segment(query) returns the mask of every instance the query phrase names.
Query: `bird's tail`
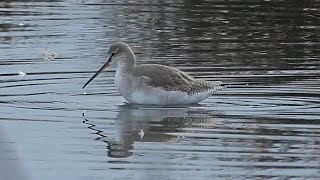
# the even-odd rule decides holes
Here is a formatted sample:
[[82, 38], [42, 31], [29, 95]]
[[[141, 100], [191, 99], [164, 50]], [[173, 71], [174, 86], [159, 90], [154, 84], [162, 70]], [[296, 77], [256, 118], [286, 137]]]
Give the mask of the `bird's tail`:
[[226, 87], [225, 86], [221, 81], [211, 81], [210, 83], [209, 81], [210, 85], [214, 91], [217, 91]]

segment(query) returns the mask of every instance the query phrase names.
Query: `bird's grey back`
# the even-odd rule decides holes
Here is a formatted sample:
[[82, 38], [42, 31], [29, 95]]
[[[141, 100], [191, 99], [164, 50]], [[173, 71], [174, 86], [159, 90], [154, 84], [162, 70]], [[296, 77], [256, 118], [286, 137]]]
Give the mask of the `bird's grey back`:
[[206, 91], [211, 92], [215, 91], [217, 86], [221, 84], [220, 82], [210, 82], [202, 80], [198, 80], [183, 72], [178, 69], [162, 65], [154, 64], [146, 64], [142, 65], [137, 65], [134, 72], [134, 76], [139, 77], [146, 77], [148, 80], [147, 85], [154, 87], [158, 87], [168, 91], [181, 91], [186, 92], [189, 94], [193, 94]]

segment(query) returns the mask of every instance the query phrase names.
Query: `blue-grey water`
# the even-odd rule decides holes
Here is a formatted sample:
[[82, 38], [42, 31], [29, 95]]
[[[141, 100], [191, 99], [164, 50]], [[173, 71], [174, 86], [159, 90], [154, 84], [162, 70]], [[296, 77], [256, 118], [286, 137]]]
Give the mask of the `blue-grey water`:
[[[133, 179], [138, 180], [161, 179], [165, 180], [188, 179], [269, 179], [276, 180], [320, 179], [320, 1], [237, 1], [201, 0], [197, 1], [179, 0], [134, 1], [72, 0], [0, 1], [0, 179], [54, 180], [58, 179], [85, 180]], [[114, 66], [102, 74], [83, 91], [82, 86], [105, 61], [110, 44], [117, 41], [125, 41], [133, 48], [139, 63], [155, 63], [177, 67], [197, 78], [213, 81], [223, 81], [226, 87], [200, 104], [186, 107], [155, 107], [127, 105], [114, 86]], [[48, 53], [52, 58], [45, 58]]]

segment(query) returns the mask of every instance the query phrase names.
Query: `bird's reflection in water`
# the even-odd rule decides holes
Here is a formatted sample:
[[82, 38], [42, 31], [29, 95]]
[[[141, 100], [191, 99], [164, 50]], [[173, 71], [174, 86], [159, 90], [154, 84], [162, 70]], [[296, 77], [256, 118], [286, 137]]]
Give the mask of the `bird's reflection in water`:
[[167, 142], [171, 141], [176, 142], [183, 138], [173, 134], [182, 131], [180, 128], [191, 127], [195, 124], [200, 125], [198, 124], [216, 123], [214, 118], [211, 115], [215, 113], [196, 106], [192, 107], [153, 107], [129, 105], [119, 106], [119, 111], [115, 120], [116, 133], [107, 135], [87, 117], [84, 122], [84, 123], [90, 126], [87, 128], [94, 130], [98, 136], [97, 140], [103, 141], [107, 143], [107, 156], [115, 158], [125, 158], [133, 155], [134, 145], [135, 142]]

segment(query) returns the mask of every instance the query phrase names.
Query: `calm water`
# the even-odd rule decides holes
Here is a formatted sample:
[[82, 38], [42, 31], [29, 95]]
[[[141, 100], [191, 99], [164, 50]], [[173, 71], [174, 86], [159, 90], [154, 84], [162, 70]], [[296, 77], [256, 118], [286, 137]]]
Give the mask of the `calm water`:
[[[145, 1], [60, 0], [54, 1], [41, 0], [27, 1], [0, 1], [0, 179], [19, 179], [52, 180], [61, 179], [80, 180], [95, 179], [99, 180], [116, 179], [171, 179], [320, 179], [320, 5], [319, 1], [296, 1], [289, 4], [282, 1], [273, 2], [265, 1], [186, 1]], [[116, 41], [124, 41], [132, 46], [140, 63], [157, 63], [177, 67], [196, 77], [211, 81], [222, 80], [228, 87], [196, 106], [184, 107], [143, 107], [128, 105], [115, 89], [113, 82], [115, 69], [111, 68], [100, 76], [83, 91], [81, 87], [106, 60], [106, 52], [111, 43]], [[42, 54], [49, 50], [57, 54], [55, 59], [45, 61]]]

